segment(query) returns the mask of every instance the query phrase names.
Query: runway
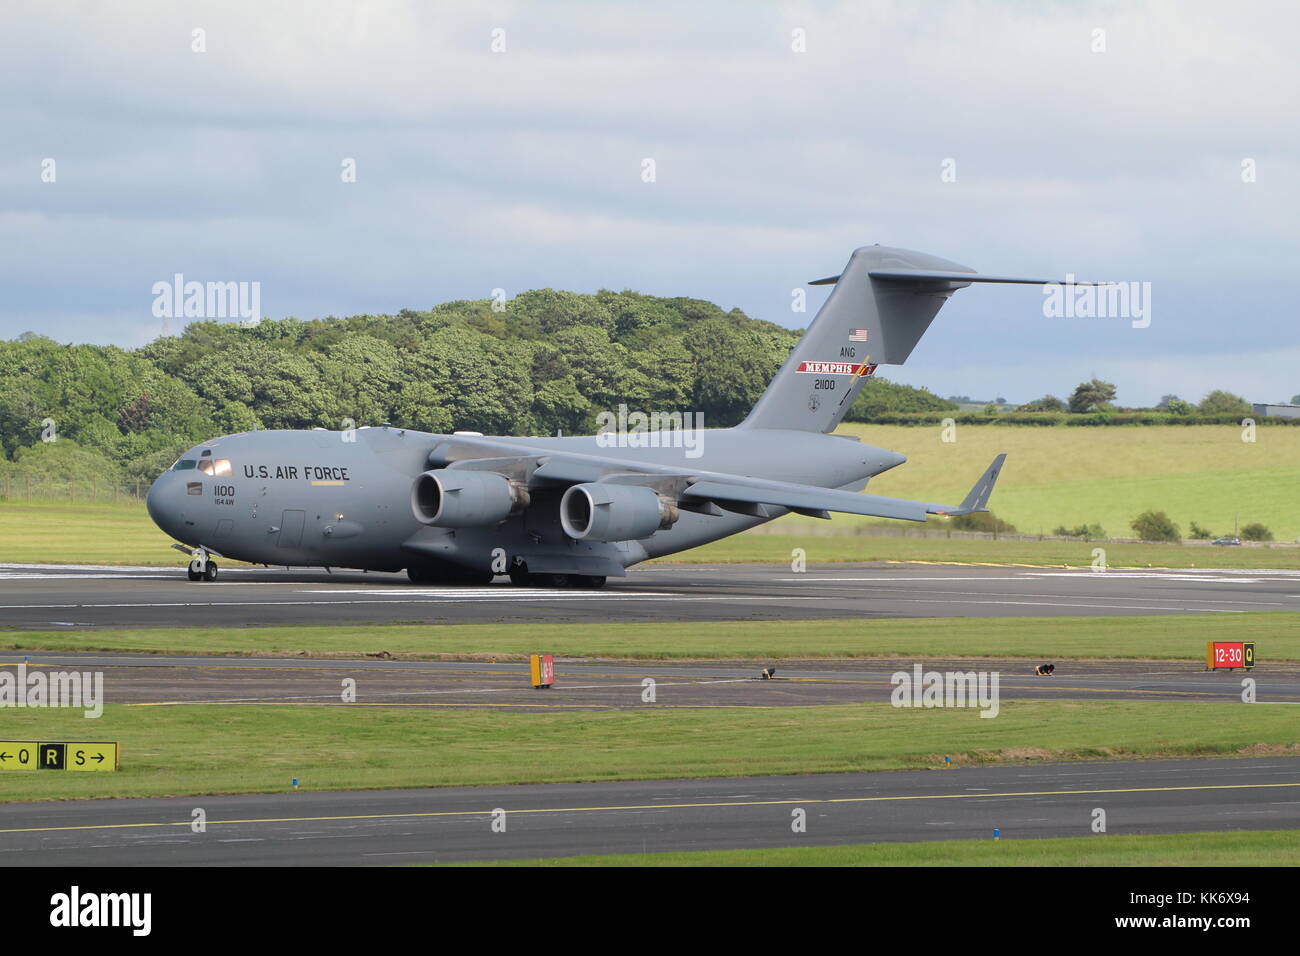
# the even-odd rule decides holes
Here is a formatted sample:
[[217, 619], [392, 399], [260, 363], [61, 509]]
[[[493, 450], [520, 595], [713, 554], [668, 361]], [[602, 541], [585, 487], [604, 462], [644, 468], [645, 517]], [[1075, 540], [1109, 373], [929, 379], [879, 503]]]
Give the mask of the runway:
[[[273, 794], [6, 804], [0, 834], [0, 866], [189, 865], [387, 865], [596, 854], [990, 838], [997, 827], [1003, 840], [1071, 836], [1102, 840], [1108, 835], [1300, 828], [1300, 762], [1292, 757], [1130, 762], [1098, 762], [924, 771], [472, 788]], [[1106, 810], [1106, 835], [1091, 832], [1096, 807]], [[791, 830], [798, 809], [806, 814], [806, 833]], [[207, 818], [204, 833], [193, 830], [196, 808]]]
[[182, 568], [0, 564], [0, 627], [22, 630], [177, 626], [183, 622], [228, 626], [393, 622], [432, 623], [559, 621], [667, 621], [1092, 615], [1233, 614], [1254, 611], [1300, 611], [1300, 570], [1074, 570], [1045, 568], [894, 564], [841, 564], [818, 566], [796, 575], [785, 565], [651, 565], [632, 569], [626, 579], [612, 579], [602, 590], [556, 590], [513, 587], [508, 581], [483, 587], [413, 586], [401, 575], [225, 567], [216, 583], [189, 583]]
[[[286, 659], [246, 657], [181, 657], [169, 655], [35, 652], [30, 654], [0, 653], [0, 671], [12, 672], [25, 657], [28, 670], [102, 672], [106, 703], [146, 707], [183, 707], [197, 704], [526, 710], [638, 710], [649, 706], [643, 696], [647, 679], [654, 682], [655, 707], [765, 707], [831, 705], [890, 700], [895, 672], [913, 673], [917, 659], [857, 661], [782, 661], [771, 681], [760, 678], [764, 662], [627, 662], [558, 660], [555, 685], [546, 691], [533, 689], [525, 662]], [[1200, 663], [1177, 661], [1058, 662], [1055, 677], [1036, 677], [1027, 661], [921, 660], [923, 671], [997, 674], [999, 700], [1089, 700], [1240, 701], [1241, 672], [1206, 672]], [[1252, 673], [1260, 703], [1300, 705], [1300, 664], [1273, 663]], [[339, 687], [346, 678], [354, 681], [355, 701], [344, 702]]]

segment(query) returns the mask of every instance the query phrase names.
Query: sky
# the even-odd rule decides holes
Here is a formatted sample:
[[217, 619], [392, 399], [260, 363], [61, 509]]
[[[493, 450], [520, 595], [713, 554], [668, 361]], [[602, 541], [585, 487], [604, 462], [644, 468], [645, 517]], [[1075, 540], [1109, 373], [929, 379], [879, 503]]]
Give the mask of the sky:
[[[625, 2], [136, 2], [125, 4], [7, 0], [0, 17], [0, 339], [35, 330], [61, 341], [141, 346], [163, 332], [153, 287], [179, 273], [189, 281], [258, 283], [261, 314], [270, 318], [382, 313], [547, 286], [585, 292], [606, 288], [701, 298], [791, 327], [805, 327], [828, 292], [802, 284], [839, 271], [855, 247], [875, 243], [925, 251], [992, 274], [1150, 282], [1150, 324], [1123, 318], [1046, 317], [1039, 286], [978, 286], [957, 292], [904, 366], [881, 368], [886, 377], [950, 394], [1024, 402], [1095, 376], [1116, 383], [1120, 405], [1149, 405], [1169, 392], [1194, 401], [1220, 387], [1257, 401], [1287, 401], [1300, 391], [1300, 279], [1300, 69], [1293, 51], [1300, 9], [1292, 3], [882, 2], [824, 3]], [[803, 287], [808, 311], [791, 308]]]

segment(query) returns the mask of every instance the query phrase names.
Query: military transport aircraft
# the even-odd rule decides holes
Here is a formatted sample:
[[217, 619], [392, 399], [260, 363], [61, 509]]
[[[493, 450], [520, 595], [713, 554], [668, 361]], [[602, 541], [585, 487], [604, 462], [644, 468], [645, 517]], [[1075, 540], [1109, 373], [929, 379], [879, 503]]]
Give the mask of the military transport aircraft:
[[699, 430], [688, 447], [672, 432], [565, 437], [485, 437], [478, 433], [429, 434], [387, 425], [335, 432], [323, 429], [254, 431], [218, 438], [194, 447], [153, 483], [146, 500], [151, 518], [191, 556], [190, 580], [213, 581], [220, 557], [267, 565], [406, 571], [412, 583], [487, 583], [497, 574], [508, 574], [515, 584], [545, 587], [598, 587], [633, 564], [721, 539], [791, 512], [828, 519], [833, 512], [921, 521], [929, 514], [956, 516], [984, 510], [1005, 457], [999, 454], [959, 505], [949, 505], [861, 494], [869, 479], [904, 462], [906, 456], [830, 434], [878, 364], [903, 364], [949, 295], [975, 282], [1043, 284], [1046, 280], [986, 276], [932, 255], [876, 245], [855, 250], [842, 274], [811, 283], [835, 288], [747, 418], [735, 428]]

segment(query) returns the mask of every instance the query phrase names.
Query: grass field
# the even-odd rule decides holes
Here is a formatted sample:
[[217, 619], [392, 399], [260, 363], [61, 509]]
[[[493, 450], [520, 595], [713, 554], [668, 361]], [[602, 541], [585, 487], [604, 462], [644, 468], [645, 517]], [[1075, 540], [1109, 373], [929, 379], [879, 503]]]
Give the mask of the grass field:
[[751, 866], [1135, 866], [1147, 867], [1186, 866], [1296, 866], [1300, 858], [1300, 830], [1271, 830], [1267, 831], [1210, 832], [1132, 836], [1114, 835], [1019, 840], [1011, 838], [997, 840], [890, 843], [840, 846], [586, 856], [509, 861], [494, 863], [443, 864], [453, 866], [602, 866], [606, 867]]
[[972, 709], [900, 709], [883, 702], [838, 706], [679, 709], [658, 703], [636, 711], [550, 711], [506, 712], [433, 707], [394, 709], [357, 704], [318, 705], [107, 705], [101, 718], [89, 721], [77, 710], [23, 709], [5, 712], [5, 738], [18, 741], [120, 740], [122, 769], [113, 773], [0, 771], [0, 800], [285, 791], [297, 777], [305, 789], [353, 789], [860, 771], [939, 767], [947, 754], [958, 764], [1044, 760], [1278, 753], [1300, 753], [1296, 715], [1290, 708], [1180, 702], [1004, 701], [997, 719], [983, 719]]
[[54, 563], [184, 565], [185, 557], [169, 548], [172, 540], [153, 524], [143, 503], [134, 502], [0, 501], [0, 561], [16, 563]]
[[531, 623], [524, 629], [507, 623], [440, 625], [344, 625], [245, 628], [186, 628], [0, 633], [0, 647], [17, 651], [74, 650], [158, 653], [357, 657], [385, 651], [401, 657], [520, 658], [542, 651], [562, 656], [655, 660], [699, 658], [761, 660], [888, 657], [1099, 658], [1202, 660], [1206, 640], [1255, 641], [1260, 662], [1300, 660], [1300, 612], [1264, 612], [1238, 615], [1178, 615], [1141, 617], [981, 618], [820, 621], [746, 621], [699, 623]]
[[[1300, 539], [1300, 510], [1295, 507], [1295, 489], [1300, 483], [1300, 428], [1259, 427], [1254, 443], [1243, 442], [1238, 426], [1159, 426], [1103, 427], [957, 426], [953, 443], [942, 442], [940, 427], [877, 426], [852, 424], [839, 429], [868, 443], [907, 454], [909, 462], [872, 480], [870, 491], [884, 495], [957, 502], [998, 452], [1009, 454], [990, 507], [1024, 533], [1050, 533], [1055, 526], [1100, 523], [1112, 537], [1132, 537], [1129, 521], [1148, 507], [1164, 511], [1187, 532], [1191, 519], [1220, 535], [1231, 533], [1238, 513], [1241, 525], [1258, 521], [1270, 527], [1278, 541]], [[835, 520], [851, 525], [860, 519], [838, 515]], [[780, 519], [796, 527], [811, 519]]]

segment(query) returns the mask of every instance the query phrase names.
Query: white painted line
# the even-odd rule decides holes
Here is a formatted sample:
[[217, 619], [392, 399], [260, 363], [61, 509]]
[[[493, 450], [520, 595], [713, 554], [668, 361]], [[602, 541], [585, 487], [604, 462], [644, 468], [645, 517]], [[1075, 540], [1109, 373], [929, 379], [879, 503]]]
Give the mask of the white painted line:
[[935, 581], [1016, 581], [1020, 579], [1018, 575], [931, 576], [916, 576], [904, 574], [902, 575], [864, 577], [813, 576], [803, 576], [779, 577], [772, 580], [783, 582], [815, 582], [848, 583], [886, 582], [897, 584], [918, 581], [930, 582]]
[[[164, 565], [148, 566], [112, 565], [40, 564], [20, 563], [0, 563], [0, 570], [39, 571], [49, 571], [66, 572], [71, 571], [94, 572], [145, 573], [156, 574], [169, 571], [177, 575], [185, 570], [185, 566]], [[223, 567], [223, 573], [247, 573], [268, 570], [261, 567]], [[303, 568], [302, 570], [319, 570], [319, 568]]]
[[1084, 577], [1097, 579], [1137, 580], [1191, 581], [1209, 583], [1264, 583], [1266, 579], [1287, 581], [1300, 579], [1300, 572], [1286, 571], [1271, 571], [1265, 572], [1254, 570], [1238, 572], [1215, 571], [1211, 572], [1192, 569], [1182, 569], [1167, 571], [1136, 571], [1108, 569], [1103, 571], [1029, 571], [1024, 573], [1023, 577]]
[[[1288, 607], [1291, 602], [1279, 601], [1263, 601], [1255, 600], [1235, 601], [1228, 598], [1201, 598], [1183, 597], [1182, 600], [1196, 603], [1239, 604], [1254, 607], [1266, 606]], [[1022, 596], [1021, 592], [1008, 593], [991, 590], [976, 591], [962, 590], [934, 589], [937, 593], [947, 596], [972, 596], [984, 598], [1014, 598]], [[1095, 594], [1074, 594], [1035, 593], [1022, 595], [1040, 598], [1057, 598], [1099, 600], [1111, 599], [1109, 595]], [[854, 597], [876, 597], [888, 592], [914, 593], [917, 589], [902, 586], [896, 583], [893, 587], [880, 587], [872, 589], [869, 594], [855, 594]], [[1138, 595], [1125, 595], [1127, 600], [1157, 601], [1170, 599], [1168, 595], [1161, 597], [1146, 597]], [[823, 591], [840, 592], [838, 588], [823, 586], [812, 589]], [[887, 597], [883, 600], [895, 600]], [[1289, 595], [1272, 595], [1284, 597]]]
[[333, 589], [299, 589], [296, 593], [339, 595], [363, 594], [407, 596], [454, 597], [492, 597], [509, 598], [522, 597], [535, 598], [540, 596], [557, 594], [565, 596], [604, 597], [613, 595], [639, 597], [674, 596], [657, 592], [630, 592], [618, 590], [607, 591], [584, 589], [539, 589], [490, 587], [409, 588]]
[[120, 574], [98, 573], [66, 573], [62, 574], [46, 573], [26, 573], [0, 572], [0, 580], [84, 580], [107, 579], [128, 581], [149, 579], [168, 580], [177, 580], [179, 575], [155, 574]]
[[1092, 604], [1038, 601], [984, 600], [949, 600], [914, 598], [890, 598], [886, 600], [905, 603], [938, 604], [983, 604], [1003, 606], [1012, 606], [1016, 605], [1105, 609], [1160, 610], [1190, 613], [1249, 613], [1238, 609], [1198, 608], [1140, 605]]
[[[396, 605], [401, 604], [449, 604], [481, 602], [483, 598], [465, 598], [457, 599], [428, 598], [401, 600], [289, 601], [148, 602], [93, 604], [44, 604], [0, 605], [0, 609], [119, 608], [184, 607], [224, 608], [284, 606]], [[726, 596], [716, 597], [696, 597], [650, 593], [646, 594], [634, 593], [626, 597], [618, 593], [602, 593], [598, 592], [599, 596], [568, 596], [548, 593], [509, 599], [502, 603], [519, 603], [530, 601], [541, 603], [569, 600], [643, 600], [743, 602], [772, 601], [823, 601], [822, 597], [808, 596], [771, 597]]]

